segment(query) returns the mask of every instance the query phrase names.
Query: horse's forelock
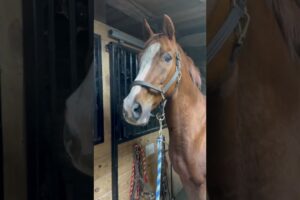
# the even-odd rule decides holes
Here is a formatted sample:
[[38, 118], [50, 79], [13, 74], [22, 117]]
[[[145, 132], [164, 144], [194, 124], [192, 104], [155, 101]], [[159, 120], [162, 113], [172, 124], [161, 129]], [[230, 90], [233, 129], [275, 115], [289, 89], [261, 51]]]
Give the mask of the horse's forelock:
[[157, 33], [159, 34], [153, 34], [145, 43], [145, 47], [146, 47], [151, 43], [156, 42], [163, 36], [165, 36], [165, 34], [161, 33]]

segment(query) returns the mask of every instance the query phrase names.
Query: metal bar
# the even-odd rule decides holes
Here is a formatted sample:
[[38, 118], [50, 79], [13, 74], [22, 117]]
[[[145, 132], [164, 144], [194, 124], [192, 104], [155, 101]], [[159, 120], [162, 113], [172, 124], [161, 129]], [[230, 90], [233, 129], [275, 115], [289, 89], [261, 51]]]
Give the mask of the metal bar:
[[135, 73], [131, 76], [135, 76], [133, 77], [137, 76], [137, 75], [139, 71], [139, 67], [137, 58], [136, 56], [135, 63]]
[[[122, 47], [118, 44], [116, 49], [117, 59], [117, 64], [118, 62], [114, 76], [117, 79], [113, 82], [117, 83], [115, 82], [119, 83], [116, 86], [117, 90], [117, 94], [116, 96], [117, 100], [117, 104], [119, 108], [122, 104], [123, 103], [121, 99], [122, 99], [122, 92], [123, 90], [122, 85], [124, 88], [124, 86], [121, 81], [121, 70], [123, 61], [122, 58], [122, 51], [123, 51]], [[117, 131], [118, 137], [118, 142], [121, 135], [123, 135], [122, 131], [121, 130], [122, 126], [121, 125], [121, 121], [119, 120], [117, 120], [117, 124], [118, 132]], [[118, 114], [119, 116], [121, 112], [119, 111], [120, 109], [117, 109], [118, 112], [116, 114], [117, 116], [115, 117], [119, 117]]]
[[103, 102], [102, 97], [103, 93], [102, 82], [102, 72], [101, 68], [102, 64], [101, 51], [101, 40], [100, 35], [95, 35], [94, 38], [94, 52], [93, 50], [94, 56], [94, 63], [95, 81], [95, 88], [96, 100], [97, 106], [95, 123], [96, 125], [96, 134], [94, 140], [94, 144], [98, 144], [104, 142], [103, 125]]
[[92, 51], [94, 44], [94, 0], [88, 0], [88, 14], [89, 12], [88, 22], [89, 38], [89, 47]]
[[132, 45], [141, 49], [145, 48], [144, 47], [144, 43], [143, 41], [136, 38], [132, 36], [127, 34], [114, 29], [110, 29], [108, 33], [111, 38], [119, 40], [131, 45]]
[[48, 37], [49, 53], [49, 61], [51, 89], [51, 113], [53, 118], [54, 118], [56, 111], [56, 101], [57, 97], [56, 82], [56, 64], [55, 45], [55, 14], [54, 1], [52, 0], [48, 0], [48, 33], [49, 39]]
[[69, 0], [69, 29], [70, 43], [69, 48], [70, 46], [70, 67], [71, 81], [70, 85], [72, 90], [74, 90], [76, 86], [77, 80], [77, 55], [76, 57], [77, 51], [77, 44], [76, 37], [77, 33], [76, 26], [76, 5], [75, 1], [77, 0]]
[[128, 92], [128, 86], [127, 81], [128, 81], [127, 66], [127, 53], [128, 52], [124, 51], [124, 63], [123, 67], [124, 75], [124, 81], [125, 95], [128, 94], [129, 90]]
[[38, 140], [39, 125], [40, 123], [38, 110], [39, 104], [39, 100], [38, 93], [39, 83], [38, 79], [39, 71], [39, 61], [40, 51], [39, 46], [40, 42], [39, 38], [40, 34], [39, 24], [38, 22], [40, 18], [37, 16], [42, 16], [38, 14], [39, 9], [41, 12], [39, 1], [35, 0], [27, 0], [23, 5], [22, 11], [23, 11], [23, 38], [24, 44], [23, 43], [24, 54], [24, 73], [25, 95], [25, 102], [26, 138], [27, 174], [27, 199], [38, 200], [39, 182], [39, 174], [38, 151], [39, 153]]
[[116, 68], [115, 65], [117, 61], [116, 62], [115, 54], [116, 48], [115, 50], [115, 45], [111, 44], [109, 45], [110, 53], [110, 67], [111, 65], [110, 72], [110, 77], [111, 93], [110, 98], [111, 96], [111, 131], [112, 129], [111, 134], [112, 134], [111, 139], [111, 150], [112, 170], [112, 200], [118, 200], [118, 138], [116, 126], [117, 119], [116, 118], [116, 111], [115, 111], [117, 103], [116, 100], [116, 92], [114, 89], [115, 84], [113, 80]]
[[[129, 63], [131, 70], [133, 67], [133, 54], [131, 51], [129, 54]], [[132, 83], [134, 79], [134, 74], [132, 73], [130, 74], [131, 78]]]

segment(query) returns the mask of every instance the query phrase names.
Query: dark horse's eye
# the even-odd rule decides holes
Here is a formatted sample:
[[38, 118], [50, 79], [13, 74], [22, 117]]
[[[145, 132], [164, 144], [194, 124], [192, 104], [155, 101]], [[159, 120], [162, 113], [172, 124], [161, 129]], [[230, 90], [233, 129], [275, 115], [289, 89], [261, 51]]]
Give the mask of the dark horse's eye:
[[172, 56], [168, 53], [165, 53], [163, 56], [163, 60], [168, 63], [172, 60]]

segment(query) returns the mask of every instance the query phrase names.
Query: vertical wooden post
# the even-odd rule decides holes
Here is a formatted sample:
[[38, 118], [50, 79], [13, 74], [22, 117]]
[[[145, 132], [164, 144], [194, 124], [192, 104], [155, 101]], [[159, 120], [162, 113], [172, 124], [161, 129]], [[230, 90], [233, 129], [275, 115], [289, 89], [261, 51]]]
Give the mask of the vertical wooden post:
[[23, 45], [22, 4], [22, 0], [11, 0], [9, 1], [1, 1], [0, 6], [0, 57], [1, 79], [1, 107], [3, 142], [3, 172], [4, 194], [4, 199], [10, 199], [27, 200], [26, 150], [25, 141], [26, 143], [24, 124], [24, 95], [23, 72]]

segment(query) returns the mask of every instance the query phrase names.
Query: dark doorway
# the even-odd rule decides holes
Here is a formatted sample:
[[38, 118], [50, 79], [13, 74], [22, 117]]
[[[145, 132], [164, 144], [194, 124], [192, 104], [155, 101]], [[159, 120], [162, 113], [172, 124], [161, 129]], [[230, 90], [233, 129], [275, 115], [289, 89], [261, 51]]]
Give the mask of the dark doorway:
[[83, 174], [74, 168], [69, 160], [64, 148], [63, 139], [63, 132], [65, 101], [70, 94], [79, 86], [92, 62], [93, 56], [93, 44], [94, 40], [93, 29], [93, 0], [27, 0], [23, 2], [24, 35], [24, 55], [26, 122], [27, 143], [28, 183], [28, 199], [33, 200], [65, 200], [69, 199], [76, 200], [93, 199], [93, 178]]

